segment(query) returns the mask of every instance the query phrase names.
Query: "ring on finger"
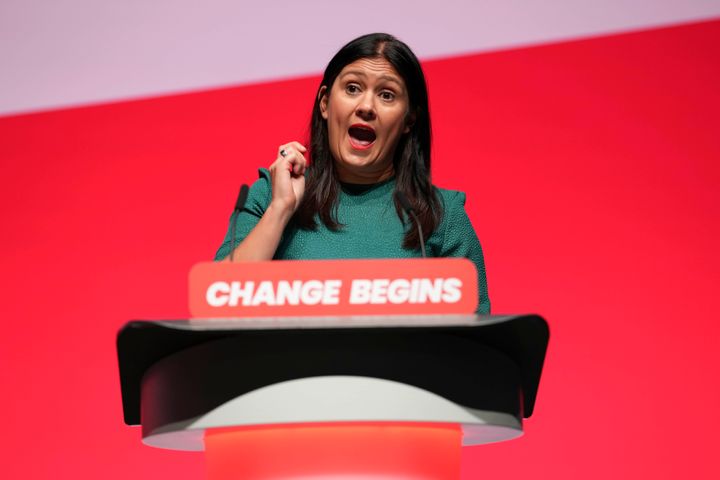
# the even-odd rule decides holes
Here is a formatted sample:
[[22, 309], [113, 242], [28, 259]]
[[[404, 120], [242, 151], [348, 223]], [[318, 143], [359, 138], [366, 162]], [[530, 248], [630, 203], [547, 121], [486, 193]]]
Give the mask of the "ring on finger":
[[279, 152], [282, 157], [286, 157], [288, 153], [285, 149], [281, 149], [280, 152]]

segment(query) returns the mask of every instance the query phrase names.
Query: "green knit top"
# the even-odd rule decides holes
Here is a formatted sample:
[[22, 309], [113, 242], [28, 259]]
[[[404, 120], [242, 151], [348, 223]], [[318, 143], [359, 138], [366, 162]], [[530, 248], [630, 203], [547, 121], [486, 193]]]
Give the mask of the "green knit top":
[[[329, 230], [319, 219], [317, 230], [306, 230], [290, 226], [285, 230], [273, 259], [340, 259], [363, 258], [416, 258], [422, 256], [419, 249], [409, 250], [402, 247], [403, 238], [408, 228], [416, 228], [412, 222], [403, 223], [396, 213], [393, 200], [395, 182], [394, 178], [380, 183], [369, 185], [341, 184], [336, 220], [343, 226], [337, 231]], [[436, 189], [443, 205], [443, 215], [441, 223], [426, 242], [426, 249], [428, 257], [466, 257], [477, 266], [479, 298], [478, 314], [490, 314], [490, 307], [482, 249], [464, 208], [465, 193], [441, 189]], [[239, 213], [236, 223], [236, 245], [240, 243], [256, 225], [271, 201], [271, 179], [268, 169], [259, 169], [259, 179], [251, 186], [244, 209]], [[231, 232], [230, 227], [216, 255], [216, 261], [224, 258], [230, 254]]]

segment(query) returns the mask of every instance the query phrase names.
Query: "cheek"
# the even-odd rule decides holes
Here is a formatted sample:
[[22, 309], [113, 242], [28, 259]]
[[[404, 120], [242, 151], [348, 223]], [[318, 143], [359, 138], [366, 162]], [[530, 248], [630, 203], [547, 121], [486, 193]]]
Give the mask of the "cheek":
[[396, 115], [392, 122], [392, 126], [390, 129], [392, 137], [398, 137], [404, 133], [408, 133], [409, 129], [405, 120], [405, 114]]
[[342, 135], [342, 130], [337, 119], [332, 121], [328, 121], [328, 135], [331, 140], [339, 140]]

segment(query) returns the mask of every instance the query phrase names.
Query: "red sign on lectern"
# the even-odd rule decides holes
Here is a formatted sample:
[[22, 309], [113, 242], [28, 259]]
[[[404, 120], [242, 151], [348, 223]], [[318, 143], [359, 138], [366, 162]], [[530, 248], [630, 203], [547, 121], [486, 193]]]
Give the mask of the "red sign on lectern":
[[189, 273], [189, 301], [191, 315], [196, 318], [290, 316], [358, 315], [391, 315], [474, 314], [478, 303], [477, 270], [470, 260], [459, 258], [432, 258], [428, 259], [298, 260], [255, 262], [208, 262], [196, 264]]

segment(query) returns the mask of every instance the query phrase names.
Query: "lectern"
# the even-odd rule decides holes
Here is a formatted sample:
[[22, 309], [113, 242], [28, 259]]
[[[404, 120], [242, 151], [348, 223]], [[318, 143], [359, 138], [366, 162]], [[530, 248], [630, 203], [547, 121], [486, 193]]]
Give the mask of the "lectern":
[[277, 479], [459, 479], [460, 446], [509, 440], [522, 434], [522, 420], [532, 415], [549, 335], [546, 321], [538, 315], [478, 316], [473, 315], [347, 316], [343, 317], [257, 318], [128, 322], [117, 337], [124, 418], [127, 425], [141, 425], [145, 445], [180, 450], [205, 450], [210, 478]]

